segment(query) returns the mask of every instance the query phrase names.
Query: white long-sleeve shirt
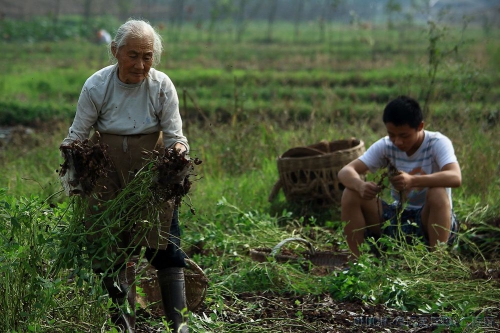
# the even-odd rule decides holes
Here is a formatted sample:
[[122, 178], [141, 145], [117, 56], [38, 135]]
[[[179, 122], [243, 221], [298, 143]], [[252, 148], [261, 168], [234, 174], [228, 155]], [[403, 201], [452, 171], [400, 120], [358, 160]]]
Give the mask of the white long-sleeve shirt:
[[126, 135], [149, 134], [162, 131], [165, 146], [169, 147], [178, 142], [184, 144], [189, 151], [188, 142], [182, 131], [182, 121], [179, 111], [179, 103], [176, 90], [170, 78], [162, 72], [151, 68], [146, 79], [136, 84], [126, 84], [120, 81], [117, 74], [118, 65], [111, 65], [98, 71], [88, 78], [83, 87], [79, 98], [75, 117], [67, 136], [61, 144], [68, 144], [77, 139], [82, 141], [88, 138], [92, 127], [101, 133], [120, 135]]

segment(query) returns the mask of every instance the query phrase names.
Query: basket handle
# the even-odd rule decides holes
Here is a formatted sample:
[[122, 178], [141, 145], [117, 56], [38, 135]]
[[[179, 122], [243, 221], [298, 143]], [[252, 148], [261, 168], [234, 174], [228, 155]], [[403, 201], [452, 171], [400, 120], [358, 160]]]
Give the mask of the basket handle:
[[293, 238], [288, 238], [283, 240], [275, 246], [272, 250], [270, 255], [274, 257], [275, 256], [277, 255], [280, 250], [282, 246], [289, 242], [293, 241], [297, 241], [307, 245], [308, 249], [309, 249], [310, 255], [314, 255], [316, 251], [313, 245], [308, 241], [302, 238], [301, 238], [291, 237]]
[[349, 143], [349, 148], [354, 148], [355, 144], [354, 146], [354, 143], [360, 141], [355, 137], [350, 137], [349, 141], [348, 139]]
[[328, 141], [324, 140], [322, 140], [321, 143], [324, 148], [324, 153], [330, 153], [330, 146]]
[[194, 271], [199, 274], [205, 279], [208, 281], [208, 280], [204, 272], [192, 259], [186, 258], [185, 257], [185, 262], [189, 265], [189, 269], [190, 268]]
[[280, 190], [282, 186], [281, 178], [273, 186], [271, 192], [268, 198], [268, 202], [272, 202], [273, 201]]

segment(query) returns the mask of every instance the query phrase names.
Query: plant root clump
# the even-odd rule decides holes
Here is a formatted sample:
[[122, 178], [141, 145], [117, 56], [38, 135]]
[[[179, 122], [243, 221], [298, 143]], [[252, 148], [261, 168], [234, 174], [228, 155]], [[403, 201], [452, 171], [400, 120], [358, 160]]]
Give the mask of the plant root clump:
[[105, 176], [110, 169], [111, 161], [107, 153], [108, 145], [101, 143], [93, 143], [88, 139], [83, 140], [85, 141], [75, 140], [70, 144], [59, 147], [64, 158], [64, 163], [60, 165], [59, 176], [63, 177], [72, 167], [74, 172], [74, 178], [70, 180], [70, 185], [76, 187], [80, 185], [84, 195], [90, 195], [94, 188], [99, 177]]
[[152, 171], [157, 172], [155, 182], [153, 182], [152, 191], [158, 193], [163, 200], [169, 200], [173, 199], [176, 206], [180, 206], [183, 197], [188, 194], [192, 186], [192, 181], [191, 177], [196, 175], [194, 172], [194, 166], [202, 163], [202, 161], [198, 158], [191, 159], [177, 149], [173, 148], [168, 148], [162, 156], [156, 151], [153, 152], [154, 155]]

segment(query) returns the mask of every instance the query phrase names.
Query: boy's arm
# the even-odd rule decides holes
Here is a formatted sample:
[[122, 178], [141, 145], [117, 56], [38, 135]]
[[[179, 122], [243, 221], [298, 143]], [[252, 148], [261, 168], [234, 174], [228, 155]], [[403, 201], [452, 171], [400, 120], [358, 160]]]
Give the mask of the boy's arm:
[[452, 188], [459, 187], [462, 181], [460, 165], [457, 163], [449, 163], [442, 167], [440, 171], [430, 174], [421, 174], [418, 169], [408, 173], [402, 172], [402, 173], [392, 178], [391, 182], [396, 190], [400, 191], [412, 188], [437, 187], [448, 187]]
[[365, 174], [370, 170], [365, 163], [358, 159], [356, 159], [345, 166], [339, 171], [338, 176], [339, 180], [345, 187], [358, 193], [361, 198], [368, 200], [375, 198], [381, 189], [376, 183], [372, 182], [366, 182], [361, 179], [360, 175]]

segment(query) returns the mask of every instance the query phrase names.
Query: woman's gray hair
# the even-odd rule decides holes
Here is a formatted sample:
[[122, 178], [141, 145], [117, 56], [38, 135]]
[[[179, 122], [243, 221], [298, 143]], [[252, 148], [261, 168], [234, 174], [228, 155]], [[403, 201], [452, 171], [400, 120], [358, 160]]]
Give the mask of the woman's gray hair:
[[111, 46], [115, 46], [117, 50], [121, 47], [124, 46], [129, 38], [142, 38], [152, 36], [153, 38], [153, 67], [157, 66], [160, 62], [163, 48], [161, 35], [155, 30], [149, 22], [142, 20], [129, 19], [129, 20], [119, 27], [114, 38], [111, 42], [108, 48], [109, 57], [112, 63], [116, 63], [116, 59], [111, 50]]

